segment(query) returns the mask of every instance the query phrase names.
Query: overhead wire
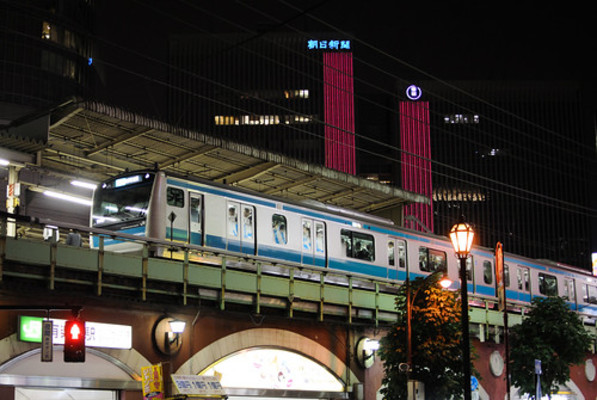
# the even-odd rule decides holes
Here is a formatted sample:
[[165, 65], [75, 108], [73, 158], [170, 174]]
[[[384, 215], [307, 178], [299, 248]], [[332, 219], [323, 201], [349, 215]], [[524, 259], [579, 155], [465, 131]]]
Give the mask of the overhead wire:
[[[560, 200], [536, 193], [519, 188], [513, 187], [502, 182], [492, 181], [492, 183], [506, 186], [511, 189], [518, 190], [525, 192], [529, 195], [539, 195], [539, 197], [543, 197], [546, 201], [553, 201], [560, 202]], [[482, 179], [486, 179], [485, 177], [475, 174], [471, 174], [466, 171], [455, 168], [453, 166], [445, 165], [448, 168]], [[136, 73], [137, 76], [147, 79], [156, 83], [164, 85], [165, 83], [154, 78], [141, 74]], [[111, 63], [111, 67], [119, 69], [128, 73], [135, 73], [132, 71], [118, 66]], [[367, 151], [370, 154], [382, 157], [391, 161], [396, 161], [382, 154], [378, 154]], [[183, 88], [173, 87], [172, 85], [166, 84], [170, 89], [177, 90], [186, 90]], [[147, 59], [153, 61], [160, 61], [155, 59], [150, 59], [147, 55], [142, 55]], [[563, 202], [562, 204], [566, 204], [566, 207], [571, 206], [575, 204]], [[513, 195], [517, 197], [528, 200], [528, 197]], [[391, 149], [403, 152], [403, 150], [394, 147]], [[438, 165], [437, 161], [433, 160], [427, 160], [437, 165]], [[197, 97], [198, 93], [187, 92]], [[586, 211], [593, 212], [594, 210], [587, 208]], [[366, 136], [359, 135], [359, 136], [367, 140]], [[386, 145], [386, 143], [379, 142], [380, 145]], [[479, 185], [474, 182], [475, 187]], [[209, 99], [210, 101], [214, 101], [214, 99]], [[244, 112], [249, 110], [240, 110]], [[359, 149], [359, 151], [364, 151], [363, 149]], [[102, 62], [102, 60], [98, 60], [96, 61]], [[172, 67], [172, 64], [167, 66]], [[113, 42], [112, 45], [116, 45]], [[230, 107], [230, 104], [226, 105]], [[272, 104], [274, 106], [278, 106], [273, 104]], [[310, 132], [304, 131], [308, 133]], [[355, 131], [355, 135], [357, 135]], [[513, 194], [507, 193], [511, 195]]]

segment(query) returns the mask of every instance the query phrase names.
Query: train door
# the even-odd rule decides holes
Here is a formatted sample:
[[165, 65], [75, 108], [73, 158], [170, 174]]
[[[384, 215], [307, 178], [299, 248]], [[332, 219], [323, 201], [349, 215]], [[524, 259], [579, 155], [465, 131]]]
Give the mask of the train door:
[[406, 241], [394, 237], [390, 237], [387, 242], [388, 268], [387, 278], [392, 279], [405, 280], [406, 276]]
[[226, 235], [226, 249], [232, 251], [240, 252], [240, 233], [239, 222], [240, 204], [233, 202], [228, 202], [227, 206]]
[[227, 250], [249, 254], [254, 254], [255, 250], [255, 220], [254, 216], [255, 212], [254, 207], [244, 204], [236, 202], [228, 202], [227, 209], [227, 225], [226, 229], [227, 245]]
[[165, 239], [168, 240], [182, 242], [186, 243], [187, 241], [188, 218], [187, 213], [188, 213], [185, 209], [185, 195], [184, 190], [176, 187], [168, 186], [167, 189], [167, 203], [166, 212], [167, 222], [166, 235]]
[[531, 298], [530, 276], [530, 272], [529, 268], [518, 266], [517, 269], [517, 300], [526, 302], [530, 302]]
[[325, 224], [321, 221], [317, 221], [312, 219], [304, 218], [302, 220], [302, 233], [301, 256], [301, 263], [309, 265], [313, 265], [321, 267], [325, 267], [326, 263], [326, 256], [325, 237], [326, 233], [325, 228]]
[[575, 287], [575, 283], [574, 279], [570, 278], [564, 278], [563, 283], [563, 296], [564, 298], [570, 306], [572, 310], [577, 310], [577, 300]]
[[203, 222], [203, 196], [199, 194], [193, 193], [189, 193], [189, 234], [188, 240], [190, 244], [203, 245], [203, 230], [202, 226]]

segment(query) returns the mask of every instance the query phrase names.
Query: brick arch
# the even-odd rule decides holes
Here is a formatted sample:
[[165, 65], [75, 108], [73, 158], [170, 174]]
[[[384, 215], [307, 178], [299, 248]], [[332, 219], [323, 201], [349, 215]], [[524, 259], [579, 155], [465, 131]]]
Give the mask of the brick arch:
[[177, 370], [176, 374], [188, 375], [197, 374], [222, 358], [241, 350], [253, 347], [273, 346], [297, 352], [319, 362], [335, 375], [339, 379], [343, 381], [347, 388], [360, 381], [346, 364], [326, 348], [317, 342], [299, 334], [290, 331], [270, 328], [255, 328], [234, 333], [218, 340], [200, 350], [191, 357]]
[[[134, 349], [121, 350], [115, 349], [103, 349], [87, 348], [86, 351], [89, 356], [89, 361], [93, 360], [98, 365], [103, 364], [111, 366], [115, 371], [119, 371], [124, 375], [128, 375], [131, 381], [137, 381], [141, 379], [140, 373], [142, 367], [152, 364]], [[33, 366], [39, 363], [39, 369], [51, 371], [40, 361], [40, 349], [39, 344], [30, 343], [18, 341], [17, 334], [13, 334], [0, 340], [0, 374], [5, 373], [15, 367], [21, 362], [34, 362]], [[78, 376], [77, 371], [80, 371], [80, 365], [75, 363], [61, 363], [62, 353], [61, 346], [54, 346], [54, 367], [60, 363], [62, 370], [70, 370], [72, 376]], [[87, 362], [86, 367], [89, 371], [90, 362]]]

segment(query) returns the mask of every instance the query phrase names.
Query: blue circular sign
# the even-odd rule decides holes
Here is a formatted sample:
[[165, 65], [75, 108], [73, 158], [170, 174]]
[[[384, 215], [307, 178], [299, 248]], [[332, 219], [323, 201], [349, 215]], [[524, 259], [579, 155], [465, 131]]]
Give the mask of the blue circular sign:
[[412, 100], [416, 100], [420, 99], [422, 95], [422, 92], [421, 88], [415, 85], [410, 85], [406, 90], [406, 94], [409, 99]]

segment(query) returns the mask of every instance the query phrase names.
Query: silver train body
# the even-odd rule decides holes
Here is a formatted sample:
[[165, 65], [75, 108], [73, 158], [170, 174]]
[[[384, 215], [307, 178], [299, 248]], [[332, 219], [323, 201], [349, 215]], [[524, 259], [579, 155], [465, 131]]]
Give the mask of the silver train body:
[[[107, 181], [95, 192], [91, 218], [91, 226], [142, 237], [198, 246], [215, 254], [225, 251], [245, 256], [256, 256], [269, 259], [273, 262], [297, 264], [379, 279], [402, 282], [408, 276], [412, 279], [446, 268], [455, 288], [459, 287], [458, 261], [446, 237], [428, 235], [398, 227], [385, 219], [318, 204], [298, 204], [243, 191], [227, 186], [170, 176], [163, 172], [143, 171], [124, 174]], [[561, 296], [566, 298], [571, 308], [593, 323], [597, 317], [597, 278], [582, 270], [550, 262], [534, 260], [506, 253], [504, 257], [505, 293], [509, 304], [527, 304], [535, 296]], [[496, 300], [497, 293], [493, 249], [474, 247], [468, 262], [468, 289], [472, 299]], [[122, 252], [138, 251], [137, 243], [106, 238], [103, 245], [106, 250]], [[92, 237], [91, 246], [98, 247], [98, 237]]]

